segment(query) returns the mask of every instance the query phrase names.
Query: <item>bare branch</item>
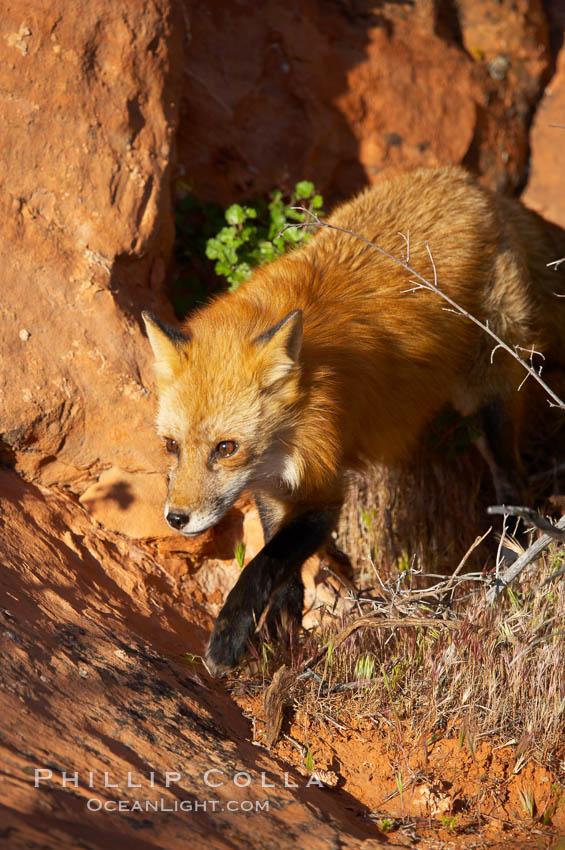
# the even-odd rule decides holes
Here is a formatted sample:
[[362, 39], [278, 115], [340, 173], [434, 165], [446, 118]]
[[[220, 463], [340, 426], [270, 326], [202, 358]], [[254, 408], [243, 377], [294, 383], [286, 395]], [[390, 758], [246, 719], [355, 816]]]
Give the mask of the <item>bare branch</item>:
[[518, 393], [522, 388], [523, 386], [526, 382], [529, 377], [530, 377], [531, 373], [527, 372], [517, 388]]
[[518, 351], [528, 352], [530, 356], [530, 362], [533, 363], [533, 356], [536, 355], [540, 357], [545, 361], [545, 355], [541, 352], [537, 351], [533, 346], [527, 348], [519, 345], [515, 345], [515, 349]]
[[362, 627], [375, 628], [395, 628], [412, 627], [457, 629], [460, 625], [460, 621], [425, 617], [383, 617], [378, 614], [370, 614], [356, 619], [345, 628], [335, 637], [329, 643], [325, 644], [317, 654], [306, 661], [303, 666], [305, 669], [315, 665], [323, 658], [331, 647], [332, 651], [338, 648], [353, 632]]
[[533, 509], [523, 506], [514, 506], [499, 505], [487, 507], [487, 513], [493, 515], [516, 516], [526, 520], [534, 526], [560, 542], [565, 542], [565, 532], [558, 529], [550, 522]]
[[[494, 584], [487, 593], [487, 601], [492, 604], [500, 593], [522, 572], [524, 568], [537, 559], [542, 552], [551, 543], [554, 538], [548, 534], [544, 534], [537, 540], [511, 565], [499, 576], [496, 579]], [[565, 530], [565, 515], [557, 524], [557, 529], [561, 530]]]
[[494, 361], [494, 355], [498, 348], [501, 348], [502, 346], [501, 344], [497, 344], [492, 350], [491, 352], [490, 359], [491, 365]]

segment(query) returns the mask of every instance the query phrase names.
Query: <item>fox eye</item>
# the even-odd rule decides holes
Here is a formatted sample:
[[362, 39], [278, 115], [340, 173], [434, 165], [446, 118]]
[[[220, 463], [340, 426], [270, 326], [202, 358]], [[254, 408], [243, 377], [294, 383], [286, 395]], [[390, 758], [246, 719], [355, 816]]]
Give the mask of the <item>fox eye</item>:
[[238, 444], [231, 440], [226, 441], [222, 441], [217, 444], [215, 451], [220, 457], [225, 458], [232, 456], [236, 452], [238, 448]]
[[168, 453], [175, 454], [179, 454], [179, 445], [174, 439], [170, 438], [166, 438], [165, 443], [166, 449]]

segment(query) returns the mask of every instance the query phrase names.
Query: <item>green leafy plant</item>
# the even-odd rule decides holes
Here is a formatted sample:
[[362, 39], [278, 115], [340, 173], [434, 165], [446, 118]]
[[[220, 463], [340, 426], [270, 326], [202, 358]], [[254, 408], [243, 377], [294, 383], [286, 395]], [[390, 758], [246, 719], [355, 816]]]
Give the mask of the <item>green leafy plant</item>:
[[301, 244], [312, 235], [307, 228], [291, 227], [285, 230], [287, 225], [306, 221], [306, 213], [292, 207], [300, 206], [319, 215], [323, 204], [322, 196], [316, 192], [314, 184], [309, 181], [299, 181], [288, 202], [280, 190], [272, 192], [268, 203], [258, 202], [252, 205], [233, 204], [225, 212], [226, 224], [206, 242], [206, 256], [215, 261], [215, 273], [226, 278], [232, 290], [249, 277], [254, 267], [271, 261], [291, 247]]

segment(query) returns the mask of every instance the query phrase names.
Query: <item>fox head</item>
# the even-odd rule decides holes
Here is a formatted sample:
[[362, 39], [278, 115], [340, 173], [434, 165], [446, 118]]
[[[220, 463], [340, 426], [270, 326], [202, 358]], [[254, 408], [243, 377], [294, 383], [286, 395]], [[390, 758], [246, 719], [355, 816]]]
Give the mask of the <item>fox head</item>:
[[155, 360], [155, 375], [158, 398], [157, 429], [171, 460], [165, 517], [170, 526], [188, 536], [200, 534], [215, 524], [245, 490], [269, 479], [278, 478], [292, 488], [299, 474], [292, 453], [293, 414], [299, 394], [300, 367], [299, 358], [302, 340], [302, 315], [300, 310], [293, 311], [267, 330], [258, 334], [243, 332], [236, 322], [217, 321], [204, 310], [185, 331], [174, 330], [145, 312], [143, 317]]

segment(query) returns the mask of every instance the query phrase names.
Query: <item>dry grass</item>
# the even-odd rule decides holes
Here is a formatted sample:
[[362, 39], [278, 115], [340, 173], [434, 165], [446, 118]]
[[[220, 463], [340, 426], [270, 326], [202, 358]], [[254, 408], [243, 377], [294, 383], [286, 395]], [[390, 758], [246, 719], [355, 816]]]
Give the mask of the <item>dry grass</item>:
[[[565, 723], [565, 575], [543, 585], [565, 562], [565, 546], [554, 544], [491, 607], [485, 599], [497, 558], [499, 518], [486, 516], [486, 507], [495, 501], [485, 464], [474, 445], [475, 426], [446, 413], [430, 428], [419, 453], [406, 468], [375, 468], [367, 479], [355, 479], [338, 528], [338, 542], [354, 563], [357, 595], [347, 619], [310, 634], [290, 633], [284, 651], [281, 640], [263, 640], [256, 659], [262, 676], [237, 684], [252, 691], [263, 690], [284, 662], [295, 674], [287, 698], [297, 712], [324, 723], [347, 723], [353, 718], [370, 718], [376, 729], [403, 740], [445, 732], [457, 735], [473, 750], [477, 738], [495, 734], [499, 741], [514, 742], [518, 759], [534, 754], [554, 769], [556, 758], [563, 759], [563, 731]], [[552, 474], [564, 457], [565, 424], [561, 410], [552, 418], [545, 409], [543, 417], [531, 419], [535, 436], [525, 454], [537, 503], [560, 514], [565, 506], [554, 494], [562, 475]], [[485, 541], [472, 552], [462, 571], [453, 576], [462, 554], [493, 525]], [[343, 631], [358, 623], [341, 643]]]
[[[474, 424], [446, 416], [431, 427], [420, 453], [406, 469], [376, 468], [369, 478], [355, 480], [341, 519], [337, 542], [352, 558], [358, 592], [349, 617], [321, 631], [289, 635], [285, 652], [279, 640], [264, 640], [257, 652], [262, 681], [248, 684], [252, 689], [266, 686], [283, 662], [295, 672], [288, 699], [314, 719], [346, 723], [349, 717], [370, 717], [378, 728], [419, 735], [447, 729], [463, 735], [470, 747], [475, 737], [495, 732], [500, 739], [520, 743], [518, 748], [550, 761], [562, 745], [565, 719], [565, 576], [544, 584], [565, 562], [565, 546], [555, 544], [491, 606], [486, 599], [498, 547], [495, 531], [501, 520], [486, 515], [486, 508], [495, 498], [482, 459], [473, 444]], [[559, 460], [565, 436], [561, 410], [558, 419], [542, 430], [538, 421], [528, 457], [539, 491], [549, 508], [554, 480], [550, 474], [545, 482], [536, 470], [550, 469]], [[470, 555], [463, 569], [454, 575], [462, 553], [493, 524], [494, 528]], [[366, 616], [371, 618], [338, 645], [344, 630]], [[561, 514], [563, 505], [553, 502]]]
[[[533, 752], [547, 763], [553, 761], [562, 744], [565, 721], [565, 582], [562, 577], [541, 585], [565, 564], [565, 547], [554, 545], [537, 565], [533, 565], [511, 591], [504, 593], [493, 607], [486, 602], [487, 577], [478, 572], [446, 578], [416, 573], [410, 565], [402, 564], [385, 576], [374, 570], [372, 587], [360, 592], [347, 619], [334, 626], [299, 638], [292, 635], [285, 652], [264, 640], [258, 656], [265, 684], [284, 661], [296, 675], [289, 693], [296, 706], [315, 720], [346, 722], [352, 718], [371, 717], [376, 726], [406, 736], [407, 726], [414, 737], [440, 730], [457, 730], [472, 748], [478, 735], [490, 734], [519, 743], [519, 752]], [[415, 588], [425, 579], [433, 584], [426, 592]]]

